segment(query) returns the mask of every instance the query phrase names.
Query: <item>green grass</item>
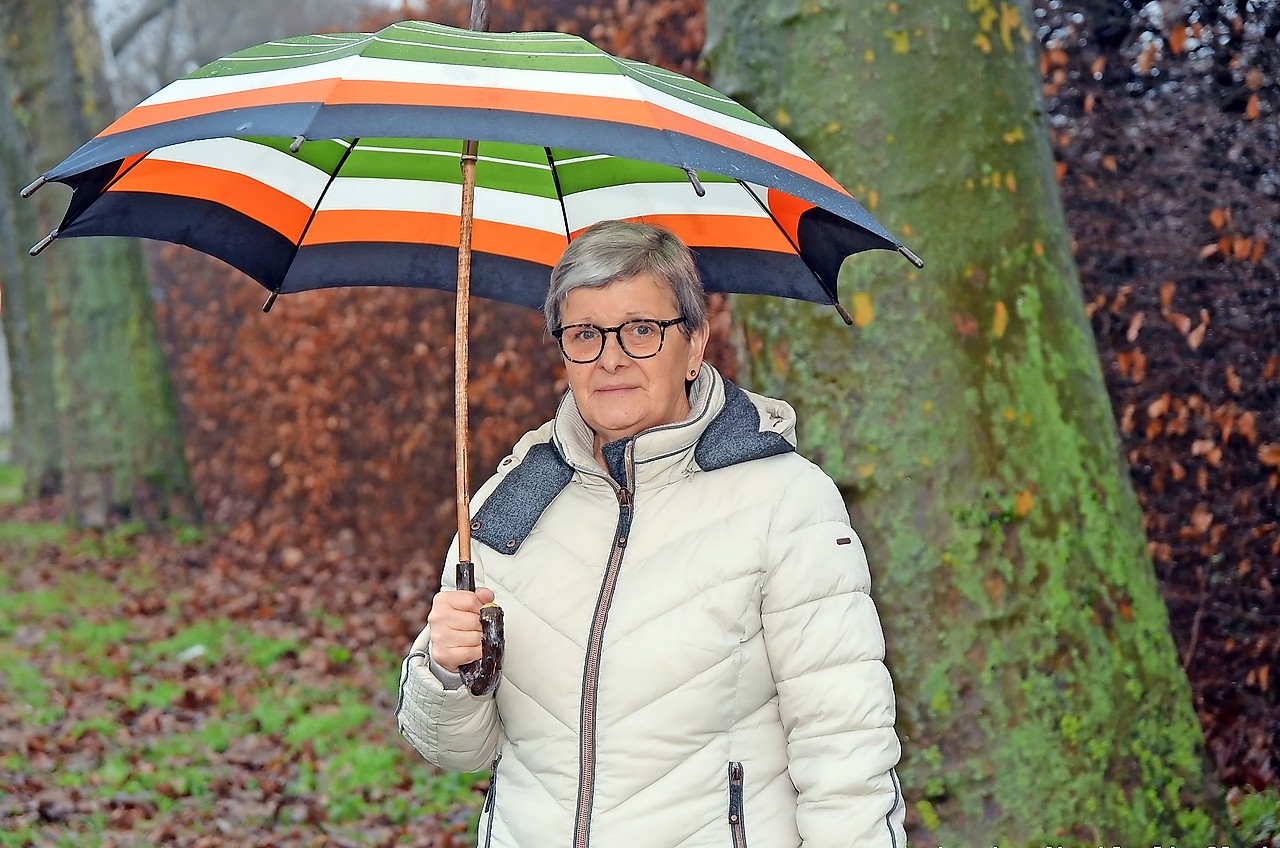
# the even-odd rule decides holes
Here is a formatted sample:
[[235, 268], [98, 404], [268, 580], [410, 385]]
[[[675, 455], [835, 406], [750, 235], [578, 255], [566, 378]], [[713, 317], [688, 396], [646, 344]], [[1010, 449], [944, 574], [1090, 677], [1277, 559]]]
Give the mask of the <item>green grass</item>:
[[34, 548], [46, 544], [63, 544], [71, 537], [71, 528], [67, 525], [59, 523], [42, 523], [0, 522], [0, 547], [9, 548]]
[[1233, 823], [1238, 826], [1246, 844], [1259, 844], [1280, 838], [1280, 790], [1272, 788], [1263, 792], [1251, 791], [1243, 793], [1232, 809]]
[[[20, 503], [25, 499], [24, 490], [25, 474], [20, 467], [7, 463], [0, 463], [0, 505], [11, 505]], [[2, 448], [7, 450], [7, 444]]]

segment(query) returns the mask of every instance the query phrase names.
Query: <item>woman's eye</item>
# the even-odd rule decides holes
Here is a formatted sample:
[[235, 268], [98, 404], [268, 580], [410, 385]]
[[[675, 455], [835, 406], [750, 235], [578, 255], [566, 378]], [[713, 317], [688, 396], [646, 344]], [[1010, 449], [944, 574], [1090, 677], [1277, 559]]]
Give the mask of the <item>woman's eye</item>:
[[639, 337], [644, 337], [652, 334], [657, 331], [653, 325], [646, 323], [632, 325], [630, 329], [632, 335]]
[[597, 336], [595, 329], [587, 327], [588, 328], [578, 328], [572, 331], [571, 336], [576, 341], [594, 341]]

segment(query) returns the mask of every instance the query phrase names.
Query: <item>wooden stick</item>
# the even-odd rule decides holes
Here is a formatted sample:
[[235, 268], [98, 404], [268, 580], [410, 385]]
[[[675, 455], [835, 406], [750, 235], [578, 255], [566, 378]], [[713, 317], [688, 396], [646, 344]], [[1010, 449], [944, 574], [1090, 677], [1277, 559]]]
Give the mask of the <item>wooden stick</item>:
[[469, 504], [468, 441], [469, 437], [468, 388], [469, 356], [469, 324], [471, 253], [474, 207], [475, 171], [477, 159], [478, 143], [472, 139], [464, 142], [460, 165], [463, 177], [456, 299], [455, 330], [455, 445], [457, 504], [458, 550], [459, 561], [471, 562], [471, 541]]
[[472, 31], [483, 32], [488, 31], [489, 17], [488, 0], [472, 0], [471, 14], [470, 16], [469, 27]]

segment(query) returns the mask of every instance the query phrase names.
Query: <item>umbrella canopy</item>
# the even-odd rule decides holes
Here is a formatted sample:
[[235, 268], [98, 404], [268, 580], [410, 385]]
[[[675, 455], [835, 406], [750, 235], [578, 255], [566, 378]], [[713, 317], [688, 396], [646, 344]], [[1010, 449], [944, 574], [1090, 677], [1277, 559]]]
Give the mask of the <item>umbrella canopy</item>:
[[56, 236], [135, 235], [187, 244], [228, 261], [275, 293], [347, 285], [403, 285], [453, 289], [462, 181], [457, 166], [462, 138], [483, 139], [476, 174], [473, 289], [478, 295], [533, 306], [540, 304], [550, 269], [573, 235], [600, 219], [619, 218], [666, 224], [694, 249], [709, 290], [768, 294], [836, 304], [836, 275], [845, 256], [870, 248], [897, 249], [914, 258], [817, 164], [767, 123], [722, 94], [681, 75], [604, 53], [583, 39], [558, 33], [479, 33], [416, 21], [396, 24], [377, 33], [310, 36], [269, 43], [223, 58], [164, 88], [129, 112], [41, 178], [66, 183], [76, 191]]

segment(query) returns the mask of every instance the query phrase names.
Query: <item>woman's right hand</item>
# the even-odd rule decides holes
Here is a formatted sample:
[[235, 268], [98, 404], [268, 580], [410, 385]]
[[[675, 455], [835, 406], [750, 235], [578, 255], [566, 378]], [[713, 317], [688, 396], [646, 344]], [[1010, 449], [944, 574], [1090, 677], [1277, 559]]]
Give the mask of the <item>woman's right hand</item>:
[[482, 633], [480, 614], [481, 607], [494, 601], [494, 594], [490, 589], [482, 587], [473, 592], [465, 591], [440, 591], [435, 595], [427, 621], [430, 627], [430, 651], [432, 661], [449, 672], [457, 673], [460, 666], [482, 659], [481, 639]]

